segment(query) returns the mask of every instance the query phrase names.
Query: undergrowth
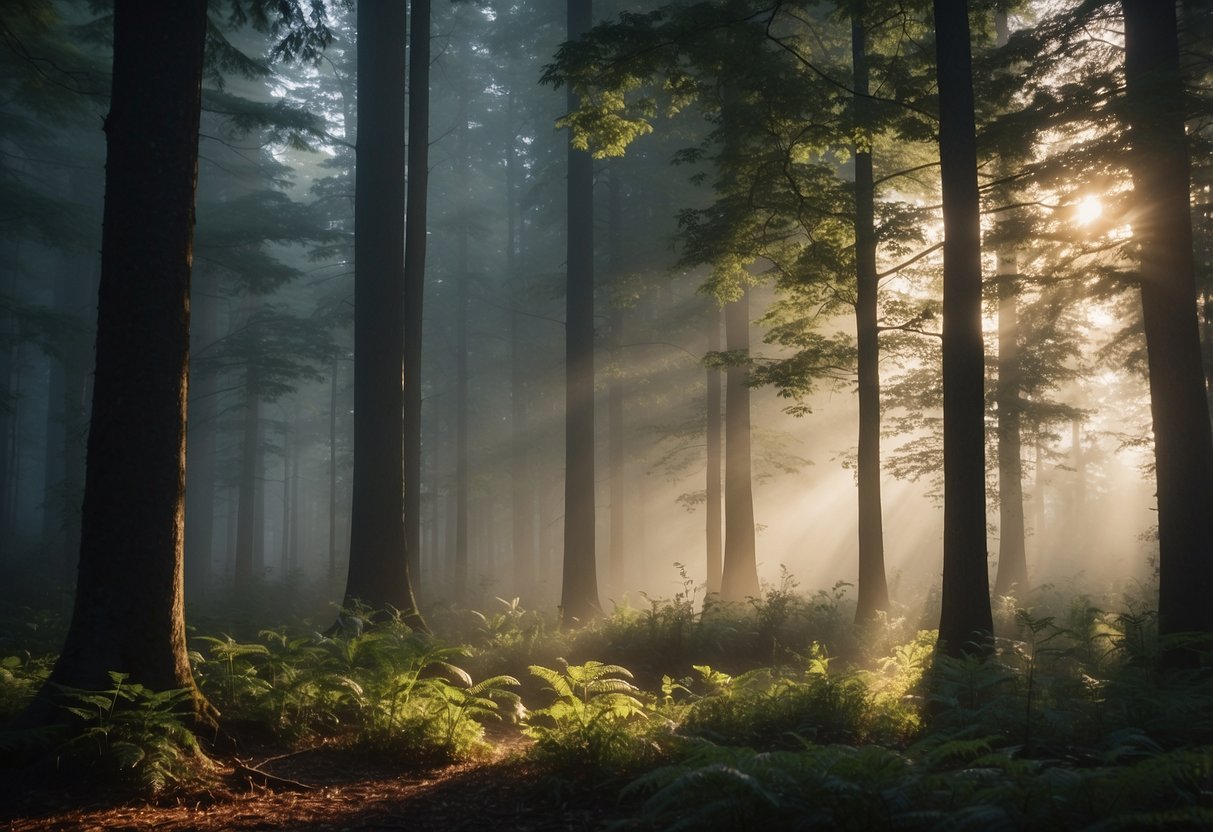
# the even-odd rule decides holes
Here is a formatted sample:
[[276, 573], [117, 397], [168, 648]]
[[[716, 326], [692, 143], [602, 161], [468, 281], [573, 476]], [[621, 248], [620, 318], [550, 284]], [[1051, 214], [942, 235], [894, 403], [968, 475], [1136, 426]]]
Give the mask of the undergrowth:
[[[485, 755], [485, 724], [503, 719], [534, 740], [529, 754], [556, 778], [622, 783], [637, 812], [632, 827], [668, 829], [756, 827], [826, 829], [1042, 828], [1196, 828], [1213, 824], [1213, 675], [1208, 658], [1194, 671], [1161, 673], [1155, 616], [1140, 602], [1041, 592], [1033, 609], [1000, 605], [994, 653], [985, 659], [956, 660], [934, 655], [935, 631], [917, 629], [903, 610], [856, 629], [846, 584], [805, 596], [788, 577], [745, 605], [701, 604], [689, 580], [671, 600], [648, 599], [647, 608], [620, 606], [610, 617], [580, 631], [561, 630], [552, 618], [504, 600], [487, 612], [448, 610], [430, 620], [446, 638], [411, 631], [394, 611], [345, 610], [330, 633], [301, 626], [263, 629], [252, 638], [214, 632], [193, 637], [191, 657], [200, 686], [234, 734], [305, 748], [322, 742], [423, 764]], [[146, 691], [117, 673], [109, 690], [65, 692], [63, 704], [75, 721], [56, 749], [74, 768], [106, 773], [148, 791], [167, 789], [190, 775], [197, 748], [178, 711], [178, 693]], [[0, 660], [0, 707], [15, 714], [46, 677], [51, 660], [14, 649]]]

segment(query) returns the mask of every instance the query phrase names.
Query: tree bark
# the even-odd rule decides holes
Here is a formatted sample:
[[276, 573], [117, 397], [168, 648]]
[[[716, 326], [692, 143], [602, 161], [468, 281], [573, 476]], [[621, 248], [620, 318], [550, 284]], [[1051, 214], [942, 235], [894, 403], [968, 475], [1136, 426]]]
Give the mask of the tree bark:
[[239, 491], [233, 589], [238, 594], [250, 593], [261, 577], [257, 562], [256, 522], [257, 506], [256, 496], [257, 488], [259, 433], [259, 421], [258, 414], [260, 393], [256, 370], [250, 366], [245, 388], [245, 406], [240, 457]]
[[1021, 405], [1019, 346], [1017, 265], [1014, 252], [999, 254], [999, 272], [997, 276], [999, 341], [996, 403], [998, 420], [999, 522], [999, 559], [994, 594], [998, 596], [1017, 595], [1022, 598], [1027, 590], [1026, 535], [1022, 482]]
[[[621, 598], [625, 588], [625, 545], [624, 419], [623, 346], [624, 310], [620, 292], [611, 300], [609, 326], [613, 367], [608, 385], [608, 467], [610, 500], [608, 569], [610, 590]], [[613, 282], [623, 281], [622, 256], [623, 225], [622, 190], [620, 175], [621, 160], [615, 159], [610, 164], [608, 214], [608, 268]]]
[[875, 225], [875, 192], [872, 155], [869, 135], [869, 74], [863, 13], [865, 8], [860, 1], [852, 17], [852, 46], [856, 120], [860, 136], [855, 159], [856, 223], [856, 314], [859, 423], [857, 473], [858, 509], [858, 575], [856, 621], [861, 623], [875, 619], [879, 611], [888, 611], [889, 601], [884, 559], [881, 483], [880, 433], [881, 417], [879, 355], [877, 248]]
[[[745, 366], [729, 366], [726, 372], [725, 433], [725, 486], [724, 499], [725, 533], [721, 593], [722, 601], [740, 601], [761, 595], [757, 573], [755, 531], [752, 493], [749, 372]], [[725, 309], [726, 343], [728, 352], [749, 354], [749, 290], [744, 290], [741, 298], [728, 304]]]
[[[719, 595], [721, 591], [722, 569], [722, 494], [721, 464], [722, 435], [722, 381], [720, 368], [710, 365], [706, 370], [706, 410], [707, 414], [706, 437], [706, 479], [705, 486], [706, 508], [706, 592], [708, 596]], [[720, 352], [720, 311], [713, 302], [709, 309], [707, 335], [707, 348], [709, 353]]]
[[186, 653], [183, 595], [184, 488], [190, 282], [206, 2], [199, 0], [154, 4], [115, 0], [111, 108], [104, 125], [108, 144], [93, 408], [89, 435], [77, 593], [65, 645], [49, 680], [27, 715], [33, 721], [54, 719], [53, 697], [59, 686], [98, 689], [109, 685], [108, 671], [128, 672], [134, 680], [156, 690], [190, 690], [195, 713], [203, 717], [209, 708], [195, 687]]
[[[530, 474], [529, 434], [527, 398], [527, 363], [524, 356], [522, 314], [516, 309], [511, 312], [510, 333], [511, 349], [510, 372], [511, 402], [511, 448], [512, 550], [514, 594], [529, 603], [535, 599], [533, 583], [535, 578], [534, 497]], [[512, 133], [507, 151], [506, 167], [507, 277], [512, 289], [518, 282], [519, 227], [516, 221], [517, 135]], [[514, 98], [511, 92], [507, 104], [510, 128], [513, 129]], [[519, 301], [519, 293], [513, 293], [514, 303]]]
[[[566, 454], [564, 548], [561, 603], [561, 618], [566, 627], [585, 623], [601, 613], [597, 584], [595, 540], [594, 314], [593, 160], [587, 152], [574, 149], [570, 140], [568, 148], [568, 198], [566, 332]], [[568, 0], [568, 39], [575, 39], [590, 28], [592, 21], [591, 0]], [[577, 94], [569, 87], [567, 103], [570, 112], [578, 106]]]
[[[1129, 135], [1135, 202], [1134, 235], [1139, 242], [1143, 317], [1147, 348], [1155, 451], [1160, 559], [1159, 634], [1213, 633], [1213, 448], [1206, 402], [1195, 301], [1196, 292], [1190, 205], [1190, 162], [1184, 123], [1183, 90], [1179, 73], [1177, 25], [1174, 3], [1125, 0], [1125, 71], [1128, 102]], [[1195, 651], [1171, 649], [1164, 658], [1172, 665], [1191, 664], [1199, 659]]]
[[985, 653], [992, 630], [986, 544], [984, 436], [984, 361], [981, 315], [980, 206], [977, 179], [975, 124], [971, 70], [970, 34], [966, 3], [961, 0], [934, 0], [940, 112], [940, 147], [944, 225], [943, 370], [944, 420], [944, 559], [939, 642], [948, 654]]
[[[998, 357], [996, 399], [998, 424], [999, 505], [1000, 509], [998, 569], [994, 589], [995, 596], [1006, 596], [1017, 593], [1022, 599], [1028, 588], [1025, 517], [1023, 496], [1021, 394], [1019, 351], [1018, 299], [1019, 291], [1017, 254], [1009, 248], [999, 252], [996, 282], [999, 303], [998, 324]], [[999, 10], [994, 15], [997, 47], [1005, 46], [1010, 41], [1006, 10]], [[1011, 218], [1005, 211], [998, 216], [1004, 224]]]
[[328, 467], [329, 479], [328, 526], [329, 537], [328, 542], [328, 578], [331, 583], [336, 581], [337, 573], [337, 470], [338, 463], [337, 452], [337, 422], [339, 361], [335, 358], [332, 363], [330, 382], [329, 439], [329, 463]]
[[429, 86], [431, 0], [412, 0], [409, 55], [408, 138], [404, 279], [405, 286], [404, 417], [404, 457], [405, 495], [404, 518], [407, 561], [414, 591], [420, 592], [421, 559], [422, 340], [428, 204]]
[[355, 356], [354, 461], [349, 563], [345, 604], [361, 602], [374, 608], [395, 607], [415, 626], [424, 626], [414, 602], [406, 558], [403, 521], [402, 362], [403, 348], [403, 281], [405, 185], [405, 49], [407, 23], [404, 4], [363, 2], [357, 5], [358, 59], [358, 119], [355, 212]]
[[468, 127], [469, 65], [473, 49], [468, 45], [461, 61], [457, 108], [455, 175], [457, 182], [456, 281], [455, 335], [456, 369], [455, 428], [456, 432], [454, 594], [456, 601], [466, 604], [469, 600], [469, 437], [468, 414], [469, 407], [468, 320], [470, 272], [468, 263], [470, 195], [468, 185], [469, 166], [468, 143]]

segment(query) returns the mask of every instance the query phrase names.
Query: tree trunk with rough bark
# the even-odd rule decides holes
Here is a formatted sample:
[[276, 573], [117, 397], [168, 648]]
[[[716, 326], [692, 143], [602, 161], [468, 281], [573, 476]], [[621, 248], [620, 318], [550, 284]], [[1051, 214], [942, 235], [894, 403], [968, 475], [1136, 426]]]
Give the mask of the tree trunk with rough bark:
[[347, 606], [359, 601], [374, 608], [395, 607], [415, 626], [424, 626], [414, 602], [406, 558], [403, 521], [402, 360], [404, 344], [403, 319], [403, 284], [405, 181], [405, 51], [407, 23], [404, 4], [363, 2], [357, 5], [358, 59], [358, 118], [355, 210], [354, 455], [349, 564], [345, 601]]
[[[706, 592], [708, 596], [719, 595], [721, 591], [722, 568], [722, 498], [721, 456], [722, 446], [722, 378], [720, 368], [709, 365], [706, 369], [706, 409], [707, 413], [706, 436], [706, 479], [705, 484], [706, 512]], [[719, 352], [721, 347], [720, 336], [721, 316], [719, 310], [713, 302], [708, 313], [707, 348], [709, 353]]]
[[961, 0], [934, 0], [940, 112], [940, 147], [944, 224], [943, 357], [944, 433], [944, 558], [939, 642], [948, 654], [986, 653], [992, 632], [986, 540], [984, 417], [984, 354], [981, 315], [980, 205], [977, 177], [975, 120], [971, 71], [971, 49], [967, 4]]
[[[726, 372], [724, 525], [725, 529], [721, 591], [722, 600], [736, 602], [761, 595], [757, 572], [755, 531], [752, 488], [749, 372], [745, 366], [729, 366]], [[749, 329], [749, 291], [744, 289], [741, 298], [728, 304], [725, 309], [726, 345], [730, 354], [748, 354], [750, 344]]]
[[410, 577], [415, 592], [421, 590], [421, 537], [422, 347], [428, 204], [429, 85], [431, 1], [427, 0], [412, 0], [409, 58], [408, 134], [404, 279], [405, 286], [404, 359], [404, 504], [405, 545]]
[[[889, 601], [885, 567], [882, 511], [880, 431], [881, 421], [878, 306], [877, 245], [875, 226], [875, 189], [870, 138], [861, 132], [855, 159], [856, 223], [856, 317], [859, 424], [857, 470], [858, 512], [858, 574], [856, 622], [875, 620], [879, 611], [888, 611]], [[852, 17], [852, 49], [857, 123], [862, 132], [869, 122], [869, 73], [862, 2]]]
[[[1213, 634], [1213, 455], [1195, 304], [1196, 292], [1190, 205], [1190, 163], [1184, 120], [1184, 93], [1179, 71], [1176, 11], [1173, 3], [1150, 0], [1124, 0], [1125, 30], [1125, 64], [1131, 158], [1135, 202], [1134, 235], [1139, 242], [1143, 317], [1147, 348], [1155, 451], [1159, 540], [1159, 629], [1164, 636], [1182, 633]], [[1197, 662], [1197, 651], [1170, 649], [1164, 659], [1174, 666]]]
[[26, 716], [33, 722], [54, 719], [53, 694], [63, 686], [97, 690], [110, 685], [109, 671], [130, 673], [132, 680], [156, 690], [190, 690], [194, 712], [205, 719], [209, 709], [195, 685], [187, 656], [183, 603], [183, 569], [186, 408], [188, 384], [189, 302], [206, 3], [200, 0], [153, 4], [116, 0], [113, 19], [114, 45], [111, 105], [105, 124], [107, 156], [94, 396], [88, 447], [77, 592], [66, 642], [49, 680]]
[[[575, 149], [570, 142], [568, 149], [568, 201], [566, 330], [566, 432], [564, 546], [561, 604], [562, 623], [566, 626], [581, 625], [601, 614], [598, 592], [595, 539], [594, 320], [593, 162], [588, 152]], [[568, 0], [568, 39], [575, 39], [592, 25], [591, 0]], [[577, 96], [570, 87], [567, 101], [570, 112], [577, 108]]]

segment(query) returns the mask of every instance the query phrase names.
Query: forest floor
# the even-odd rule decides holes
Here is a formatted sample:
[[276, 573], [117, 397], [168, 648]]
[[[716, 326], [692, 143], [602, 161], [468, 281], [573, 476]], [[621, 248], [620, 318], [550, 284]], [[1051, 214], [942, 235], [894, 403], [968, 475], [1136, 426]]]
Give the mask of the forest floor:
[[82, 795], [68, 788], [29, 788], [0, 792], [0, 828], [15, 832], [51, 830], [256, 830], [279, 829], [302, 830], [515, 830], [522, 832], [598, 829], [632, 814], [617, 802], [617, 789], [553, 779], [523, 755], [530, 740], [514, 733], [497, 737], [491, 758], [423, 769], [371, 758], [364, 754], [325, 746], [288, 753], [261, 753], [215, 760], [219, 768], [204, 788], [181, 792], [158, 801], [122, 802], [99, 795]]

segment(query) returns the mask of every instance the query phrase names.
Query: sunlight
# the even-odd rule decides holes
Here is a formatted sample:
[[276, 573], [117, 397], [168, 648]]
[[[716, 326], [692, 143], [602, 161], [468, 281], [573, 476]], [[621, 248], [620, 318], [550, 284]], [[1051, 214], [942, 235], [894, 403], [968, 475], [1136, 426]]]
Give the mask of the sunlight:
[[1089, 195], [1080, 200], [1075, 209], [1075, 214], [1076, 222], [1080, 225], [1088, 225], [1093, 222], [1101, 216], [1103, 212], [1103, 207], [1101, 202], [1097, 196]]

